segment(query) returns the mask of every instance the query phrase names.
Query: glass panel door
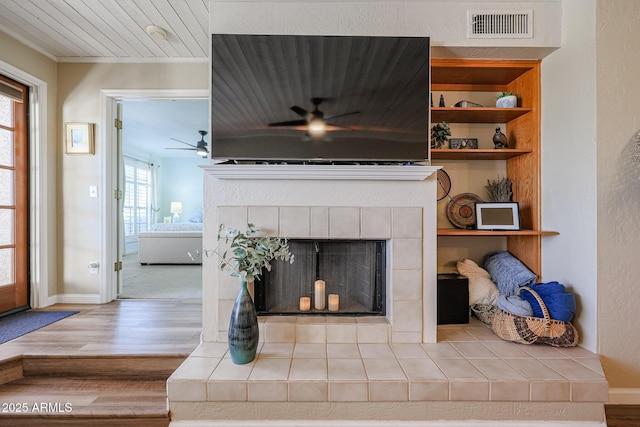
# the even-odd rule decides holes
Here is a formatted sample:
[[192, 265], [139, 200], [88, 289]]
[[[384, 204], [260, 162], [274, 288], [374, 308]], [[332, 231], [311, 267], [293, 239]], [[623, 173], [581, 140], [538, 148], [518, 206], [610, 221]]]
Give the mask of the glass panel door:
[[28, 146], [27, 141], [28, 129], [27, 123], [28, 93], [27, 87], [0, 75], [0, 315], [28, 308], [29, 285], [28, 280]]

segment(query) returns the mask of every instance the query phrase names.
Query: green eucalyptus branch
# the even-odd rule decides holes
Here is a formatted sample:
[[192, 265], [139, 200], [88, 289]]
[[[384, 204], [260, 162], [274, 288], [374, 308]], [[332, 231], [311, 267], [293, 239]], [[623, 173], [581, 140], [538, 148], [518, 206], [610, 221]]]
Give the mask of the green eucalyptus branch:
[[291, 253], [286, 239], [275, 237], [252, 237], [259, 230], [252, 224], [248, 224], [247, 229], [244, 233], [232, 228], [226, 228], [222, 223], [218, 230], [217, 241], [223, 241], [227, 249], [220, 253], [220, 246], [216, 249], [202, 251], [208, 257], [216, 254], [219, 259], [218, 267], [222, 271], [229, 271], [231, 276], [238, 277], [243, 281], [252, 282], [255, 278], [260, 276], [263, 270], [271, 271], [271, 260], [279, 260], [293, 262], [295, 257]]

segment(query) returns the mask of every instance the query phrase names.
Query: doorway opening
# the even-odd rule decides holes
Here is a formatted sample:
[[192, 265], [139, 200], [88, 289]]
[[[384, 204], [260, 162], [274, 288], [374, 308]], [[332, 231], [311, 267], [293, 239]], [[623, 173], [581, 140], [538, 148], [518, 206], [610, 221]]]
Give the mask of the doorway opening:
[[[115, 123], [115, 127], [105, 126], [105, 140], [113, 142], [104, 146], [106, 163], [104, 181], [107, 194], [116, 194], [113, 200], [106, 199], [104, 231], [105, 265], [115, 264], [113, 271], [105, 270], [105, 285], [101, 290], [101, 300], [107, 302], [116, 299], [182, 299], [201, 298], [202, 286], [201, 264], [172, 258], [165, 259], [152, 252], [152, 260], [140, 262], [140, 238], [146, 233], [181, 233], [165, 227], [195, 226], [202, 207], [202, 170], [199, 165], [208, 163], [208, 158], [202, 158], [193, 151], [171, 149], [184, 144], [173, 140], [196, 141], [200, 139], [199, 130], [208, 129], [208, 94], [206, 90], [172, 90], [152, 91], [110, 90], [102, 92], [106, 123]], [[165, 244], [152, 245], [158, 254], [170, 253], [174, 246]], [[176, 221], [171, 206], [176, 201], [181, 202], [183, 208]]]

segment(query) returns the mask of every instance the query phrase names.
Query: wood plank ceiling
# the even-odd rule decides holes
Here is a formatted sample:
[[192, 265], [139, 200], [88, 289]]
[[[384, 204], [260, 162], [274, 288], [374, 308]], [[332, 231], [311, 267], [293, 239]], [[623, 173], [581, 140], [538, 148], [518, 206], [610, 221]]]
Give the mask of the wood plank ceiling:
[[[208, 18], [208, 0], [0, 0], [0, 30], [23, 43], [59, 62], [81, 61], [86, 62], [119, 62], [189, 60], [207, 60], [209, 51]], [[167, 32], [167, 40], [154, 40], [145, 30], [150, 24], [160, 27]]]

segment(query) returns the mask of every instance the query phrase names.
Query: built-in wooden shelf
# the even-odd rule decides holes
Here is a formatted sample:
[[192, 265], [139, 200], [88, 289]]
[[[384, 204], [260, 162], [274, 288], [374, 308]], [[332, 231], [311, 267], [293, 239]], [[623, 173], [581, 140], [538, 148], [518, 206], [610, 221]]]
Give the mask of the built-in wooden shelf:
[[533, 236], [556, 235], [560, 233], [553, 231], [531, 230], [498, 231], [463, 229], [437, 229], [437, 236], [511, 236]]
[[431, 149], [431, 159], [436, 160], [505, 160], [532, 152], [532, 149]]
[[514, 108], [476, 107], [431, 107], [431, 122], [436, 123], [444, 122], [451, 123], [506, 123], [532, 111], [530, 108]]

